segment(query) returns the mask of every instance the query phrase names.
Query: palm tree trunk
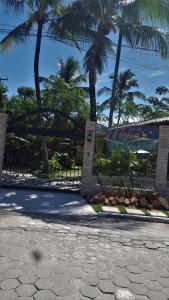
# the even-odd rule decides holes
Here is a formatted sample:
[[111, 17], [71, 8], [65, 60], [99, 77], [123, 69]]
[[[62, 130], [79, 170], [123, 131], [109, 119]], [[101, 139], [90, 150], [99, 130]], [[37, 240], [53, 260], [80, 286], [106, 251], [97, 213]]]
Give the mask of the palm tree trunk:
[[122, 113], [121, 107], [121, 103], [119, 103], [118, 116], [117, 125], [119, 125]]
[[[41, 94], [40, 92], [39, 73], [39, 62], [41, 45], [42, 35], [42, 29], [43, 25], [40, 23], [38, 23], [38, 27], [36, 43], [36, 47], [34, 59], [34, 70], [35, 88], [36, 93], [37, 105], [39, 110], [38, 119], [39, 127], [42, 128], [44, 127], [44, 123], [43, 116], [41, 112], [42, 108]], [[48, 155], [46, 138], [45, 137], [41, 137], [41, 147], [43, 163], [43, 167], [44, 171], [48, 171]]]
[[89, 71], [89, 86], [90, 102], [90, 119], [91, 121], [95, 121], [95, 122], [97, 121], [96, 110], [96, 90], [95, 86], [96, 80], [95, 72], [92, 67]]
[[121, 55], [122, 43], [123, 36], [121, 31], [120, 29], [119, 34], [118, 43], [116, 59], [114, 74], [113, 79], [112, 93], [110, 105], [109, 122], [109, 128], [112, 127], [113, 118], [113, 114], [116, 103], [115, 95], [116, 93], [117, 83], [119, 70], [120, 62]]

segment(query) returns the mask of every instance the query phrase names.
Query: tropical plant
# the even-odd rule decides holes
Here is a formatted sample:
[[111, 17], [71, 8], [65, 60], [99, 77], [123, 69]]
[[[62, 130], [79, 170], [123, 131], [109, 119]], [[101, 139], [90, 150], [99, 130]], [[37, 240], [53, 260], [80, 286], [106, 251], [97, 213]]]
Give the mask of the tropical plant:
[[[120, 73], [120, 74], [117, 79], [116, 89], [115, 94], [116, 103], [114, 105], [117, 111], [117, 124], [119, 124], [123, 113], [127, 108], [128, 105], [133, 105], [134, 107], [134, 102], [135, 98], [138, 98], [142, 100], [145, 100], [145, 95], [141, 92], [137, 90], [135, 91], [131, 91], [131, 89], [139, 87], [138, 82], [135, 78], [135, 74], [129, 69], [124, 72]], [[99, 110], [102, 111], [108, 108], [110, 108], [111, 103], [111, 92], [112, 92], [111, 88], [106, 87], [102, 87], [98, 92], [99, 96], [105, 93], [109, 95], [110, 95], [110, 97], [103, 102], [99, 107]], [[109, 77], [112, 78], [112, 76]]]
[[[167, 113], [168, 116], [169, 112], [169, 95], [167, 98], [167, 94], [169, 94], [169, 89], [167, 87], [161, 86], [157, 88], [156, 89], [156, 94], [160, 96], [161, 97], [153, 96], [152, 98], [152, 96], [146, 99], [148, 104], [152, 109], [152, 112], [154, 109], [155, 113], [156, 113], [160, 111], [164, 113], [163, 114], [162, 116]], [[153, 114], [152, 114], [153, 116], [155, 115]]]
[[[43, 105], [40, 91], [39, 72], [39, 64], [41, 45], [43, 34], [44, 34], [53, 39], [62, 42], [66, 41], [70, 44], [77, 45], [73, 37], [68, 30], [64, 29], [63, 22], [61, 25], [61, 19], [64, 14], [65, 17], [65, 7], [61, 6], [62, 0], [30, 0], [26, 1], [22, 0], [21, 1], [13, 0], [3, 0], [3, 3], [8, 7], [16, 11], [23, 11], [24, 7], [26, 7], [28, 11], [28, 17], [24, 22], [17, 26], [12, 30], [10, 32], [0, 43], [1, 49], [5, 51], [11, 48], [14, 44], [18, 45], [25, 42], [32, 34], [32, 30], [36, 27], [36, 33], [33, 34], [36, 36], [36, 45], [34, 59], [34, 69], [35, 89], [37, 102], [37, 106], [39, 111], [38, 116], [38, 123], [40, 128], [44, 128], [44, 120], [42, 112]], [[48, 156], [46, 140], [44, 137], [41, 137], [41, 145], [44, 168], [44, 170], [48, 170]]]
[[33, 88], [29, 87], [21, 86], [23, 87], [19, 87], [17, 90], [19, 96], [24, 100], [31, 98], [33, 98], [35, 95], [35, 90]]
[[53, 126], [57, 128], [62, 128], [62, 129], [66, 128], [71, 127], [70, 121], [68, 117], [72, 118], [77, 121], [79, 127], [84, 126], [86, 119], [89, 118], [89, 112], [90, 108], [87, 99], [87, 95], [85, 91], [81, 88], [76, 86], [75, 83], [67, 83], [61, 78], [55, 76], [45, 84], [42, 91], [42, 95], [44, 106], [45, 108], [54, 109], [61, 113], [65, 114], [64, 123], [62, 119], [59, 123], [58, 114], [50, 114], [52, 113], [45, 114], [45, 118], [49, 121], [48, 126], [52, 127]]
[[[145, 20], [142, 9], [143, 5], [139, 5], [137, 0], [131, 1], [95, 0], [77, 0], [75, 7], [75, 15], [79, 18], [85, 18], [87, 13], [89, 19], [91, 15], [94, 20], [92, 25], [96, 32], [95, 39], [94, 37], [92, 45], [88, 50], [84, 59], [85, 72], [89, 74], [89, 87], [91, 110], [91, 120], [96, 120], [96, 92], [95, 87], [98, 74], [102, 74], [107, 59], [107, 55], [113, 52], [113, 45], [110, 37], [110, 33], [119, 31], [119, 38], [118, 45], [115, 68], [112, 92], [112, 98], [110, 107], [109, 122], [110, 127], [112, 123], [112, 119], [114, 100], [114, 95], [116, 88], [116, 81], [117, 79], [120, 61], [121, 50], [123, 38], [125, 38], [126, 42], [132, 47], [139, 47], [145, 49], [161, 50], [162, 56], [166, 56], [168, 49], [168, 45], [166, 39], [169, 35], [164, 31], [162, 31], [158, 28], [145, 25]], [[149, 25], [150, 22], [150, 18], [146, 20]], [[147, 7], [146, 13], [148, 16], [148, 9]], [[142, 0], [146, 4], [146, 0]]]
[[130, 1], [122, 0], [121, 5], [119, 12], [118, 22], [118, 41], [117, 48], [115, 65], [113, 78], [112, 89], [111, 101], [109, 115], [109, 127], [111, 127], [113, 119], [113, 114], [116, 103], [115, 95], [120, 63], [123, 40], [133, 48], [139, 47], [139, 49], [155, 51], [159, 51], [162, 57], [166, 58], [168, 51], [168, 43], [167, 41], [169, 37], [168, 33], [153, 25], [151, 26], [152, 21], [156, 19], [157, 17], [160, 18], [165, 14], [164, 9], [166, 6], [165, 4], [162, 10], [160, 7], [161, 14], [157, 14], [156, 9], [160, 1], [165, 2], [165, 0], [156, 0], [150, 3], [146, 0], [140, 1], [134, 0]]
[[84, 64], [85, 72], [88, 73], [89, 79], [89, 83], [90, 105], [90, 118], [93, 122], [97, 120], [96, 111], [96, 86], [97, 74], [101, 75], [104, 69], [104, 66], [107, 61], [108, 54], [112, 54], [114, 52], [112, 42], [109, 36], [108, 36], [111, 31], [115, 32], [116, 28], [115, 28], [113, 16], [115, 15], [116, 1], [107, 0], [107, 1], [100, 0], [96, 1], [85, 1], [87, 11], [95, 16], [97, 22], [96, 29], [96, 36], [92, 44], [86, 53], [84, 60]]
[[[46, 84], [52, 84], [57, 78], [61, 78], [68, 84], [73, 83], [73, 84], [78, 86], [78, 85], [86, 82], [86, 77], [85, 75], [81, 73], [81, 70], [79, 61], [72, 57], [68, 57], [65, 62], [63, 59], [60, 59], [57, 63], [57, 68], [56, 75], [52, 75], [48, 78], [41, 76], [39, 78], [40, 82]], [[83, 89], [86, 90], [86, 88]]]
[[60, 59], [57, 65], [57, 75], [61, 78], [63, 78], [66, 83], [71, 83], [71, 82], [77, 85], [81, 83], [82, 83], [86, 82], [86, 78], [84, 74], [81, 74], [80, 69], [80, 65], [79, 61], [75, 59], [72, 57], [68, 57], [64, 63], [64, 60], [62, 59]]
[[160, 96], [164, 95], [165, 96], [167, 94], [169, 94], [169, 88], [164, 86], [160, 86], [156, 88], [156, 94], [159, 94]]

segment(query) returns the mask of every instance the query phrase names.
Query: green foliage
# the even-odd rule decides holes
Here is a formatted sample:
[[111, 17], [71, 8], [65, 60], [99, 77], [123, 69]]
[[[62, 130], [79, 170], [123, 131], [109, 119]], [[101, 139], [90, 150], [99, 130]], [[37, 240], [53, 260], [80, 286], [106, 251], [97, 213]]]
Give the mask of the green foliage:
[[61, 169], [60, 161], [60, 157], [56, 154], [49, 160], [49, 166], [52, 172], [53, 171], [57, 171]]
[[79, 61], [75, 59], [72, 57], [68, 57], [66, 61], [64, 63], [63, 59], [61, 59], [59, 60], [57, 73], [60, 78], [65, 79], [63, 80], [67, 83], [71, 83], [78, 84], [86, 82], [86, 80], [85, 75], [80, 73], [80, 65]]
[[[118, 77], [117, 80], [115, 95], [116, 97], [114, 107], [114, 119], [116, 118], [117, 120], [117, 124], [123, 122], [127, 123], [129, 119], [133, 118], [137, 115], [138, 111], [138, 105], [134, 103], [136, 98], [137, 98], [141, 100], [145, 100], [145, 95], [141, 92], [138, 90], [132, 91], [133, 88], [138, 88], [139, 87], [138, 82], [135, 78], [135, 74], [129, 69], [124, 72], [121, 72]], [[98, 96], [105, 94], [109, 96], [99, 107], [98, 109], [101, 113], [102, 112], [110, 107], [112, 90], [110, 88], [104, 87], [105, 88], [101, 88], [98, 92]], [[110, 79], [112, 79], [112, 77], [110, 74]]]
[[127, 214], [127, 210], [126, 210], [125, 206], [118, 206], [118, 207], [120, 214]]
[[74, 160], [70, 158], [68, 153], [62, 153], [60, 156], [60, 164], [62, 165], [63, 169], [70, 169], [72, 168], [74, 164]]
[[169, 219], [169, 211], [163, 211], [163, 212]]
[[103, 209], [101, 205], [97, 204], [98, 205], [91, 205], [94, 211], [97, 213], [103, 212]]
[[29, 87], [19, 87], [17, 90], [19, 96], [23, 98], [23, 100], [27, 99], [28, 98], [33, 98], [35, 95], [35, 90], [33, 88]]
[[112, 160], [100, 157], [95, 156], [94, 158], [93, 169], [94, 167], [94, 172], [99, 176], [104, 174], [105, 175], [110, 175], [111, 171], [110, 169], [111, 161]]
[[[77, 87], [74, 83], [67, 84], [62, 78], [53, 77], [51, 81], [50, 82], [45, 84], [42, 93], [43, 100], [45, 108], [50, 108], [57, 109], [62, 112], [63, 112], [67, 115], [74, 118], [81, 124], [85, 122], [89, 115], [89, 105], [87, 101], [86, 100], [87, 95], [85, 91], [81, 88]], [[67, 119], [67, 124], [68, 128], [71, 125]], [[60, 126], [65, 124], [59, 124]]]
[[149, 210], [145, 208], [140, 209], [144, 212], [145, 216], [151, 216], [151, 214]]
[[93, 165], [94, 171], [97, 175], [102, 176], [130, 177], [134, 176], [138, 176], [142, 177], [146, 176], [151, 173], [153, 168], [156, 161], [156, 155], [155, 153], [149, 154], [150, 155], [144, 157], [132, 152], [126, 150], [114, 149], [110, 152], [110, 153], [107, 158], [99, 156], [95, 156], [94, 159], [94, 163]]

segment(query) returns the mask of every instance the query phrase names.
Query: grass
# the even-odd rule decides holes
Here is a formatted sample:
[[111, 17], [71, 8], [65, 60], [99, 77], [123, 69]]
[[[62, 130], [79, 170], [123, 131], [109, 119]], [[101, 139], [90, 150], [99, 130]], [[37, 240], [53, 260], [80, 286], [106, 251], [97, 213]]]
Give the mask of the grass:
[[148, 209], [144, 208], [140, 209], [144, 212], [145, 216], [151, 216], [151, 214]]
[[118, 207], [120, 214], [127, 214], [127, 210], [126, 210], [125, 206], [118, 206]]
[[169, 218], [169, 211], [162, 211], [165, 215]]
[[96, 204], [92, 205], [91, 205], [94, 211], [97, 213], [103, 212], [102, 205]]

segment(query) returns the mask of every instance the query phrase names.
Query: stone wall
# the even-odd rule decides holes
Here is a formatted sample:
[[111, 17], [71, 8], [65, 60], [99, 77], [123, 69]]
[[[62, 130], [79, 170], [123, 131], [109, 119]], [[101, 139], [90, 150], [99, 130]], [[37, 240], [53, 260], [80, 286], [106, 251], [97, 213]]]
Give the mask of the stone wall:
[[82, 179], [81, 194], [84, 195], [92, 194], [97, 192], [100, 191], [100, 187], [97, 183], [97, 177], [93, 176], [92, 177], [93, 165], [93, 160], [95, 143], [96, 127], [96, 123], [91, 121], [87, 121], [86, 124], [85, 136], [84, 151], [83, 164]]
[[6, 132], [7, 126], [7, 114], [1, 113], [0, 114], [0, 179], [1, 177], [3, 166], [4, 153], [5, 149]]
[[168, 162], [169, 148], [169, 126], [161, 125], [159, 129], [159, 138], [158, 153], [157, 160], [156, 179], [156, 187], [157, 191], [161, 193], [165, 193], [167, 190], [167, 182], [168, 184], [167, 177]]

